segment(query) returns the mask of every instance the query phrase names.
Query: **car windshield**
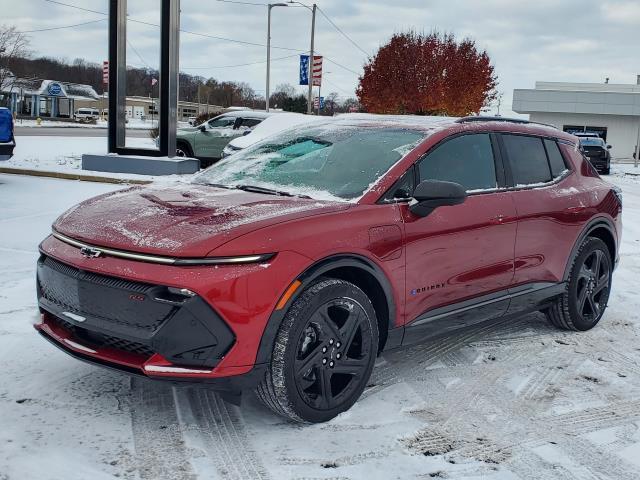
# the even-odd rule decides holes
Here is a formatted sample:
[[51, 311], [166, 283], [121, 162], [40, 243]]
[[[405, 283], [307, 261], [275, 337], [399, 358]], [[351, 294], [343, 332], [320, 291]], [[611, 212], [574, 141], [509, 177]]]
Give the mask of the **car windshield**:
[[583, 146], [595, 146], [604, 147], [605, 143], [604, 142], [601, 138], [595, 137], [583, 137], [585, 138], [580, 138], [580, 145]]
[[411, 151], [425, 136], [424, 132], [400, 128], [385, 128], [355, 125], [340, 125], [324, 124], [290, 129], [232, 155], [196, 177], [194, 183], [239, 187], [249, 185], [327, 200], [353, 200], [358, 198], [399, 160]]

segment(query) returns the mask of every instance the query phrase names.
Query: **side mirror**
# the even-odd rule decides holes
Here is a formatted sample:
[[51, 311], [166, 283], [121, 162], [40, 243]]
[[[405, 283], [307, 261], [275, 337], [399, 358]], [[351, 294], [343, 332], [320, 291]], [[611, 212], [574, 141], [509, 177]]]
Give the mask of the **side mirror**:
[[451, 206], [461, 204], [466, 200], [467, 196], [466, 190], [462, 185], [452, 182], [432, 180], [426, 180], [417, 185], [413, 193], [414, 200], [410, 205], [410, 211], [417, 216], [425, 217], [438, 207], [445, 206]]
[[607, 149], [611, 149], [613, 147], [611, 145], [607, 145], [606, 147]]
[[203, 124], [198, 127], [199, 131], [204, 133], [205, 131], [206, 133], [207, 128], [205, 124]]

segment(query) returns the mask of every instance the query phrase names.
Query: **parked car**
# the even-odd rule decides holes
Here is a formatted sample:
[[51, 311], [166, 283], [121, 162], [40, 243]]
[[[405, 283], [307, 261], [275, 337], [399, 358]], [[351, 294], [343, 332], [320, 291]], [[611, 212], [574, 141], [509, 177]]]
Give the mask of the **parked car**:
[[8, 160], [13, 156], [13, 152], [16, 144], [15, 142], [14, 131], [13, 117], [11, 112], [8, 108], [0, 107], [0, 161]]
[[270, 113], [250, 110], [239, 110], [220, 115], [200, 125], [177, 130], [177, 155], [196, 158], [200, 159], [203, 167], [209, 166], [221, 158], [224, 147], [233, 139], [248, 133], [257, 125], [270, 116]]
[[580, 149], [588, 159], [593, 166], [599, 173], [606, 174], [610, 174], [610, 167], [611, 157], [610, 153], [611, 145], [607, 145], [604, 140], [597, 136], [579, 136]]
[[353, 406], [367, 384], [377, 355], [384, 350], [404, 346], [490, 319], [515, 317], [533, 311], [543, 311], [554, 326], [579, 332], [593, 328], [604, 316], [620, 245], [622, 199], [620, 191], [599, 177], [578, 150], [575, 137], [548, 126], [503, 118], [373, 117], [334, 119], [285, 131], [233, 155], [194, 177], [191, 184], [137, 186], [99, 196], [70, 209], [55, 221], [52, 233], [42, 242], [37, 267], [37, 289], [41, 320], [34, 327], [48, 340], [72, 356], [94, 364], [159, 380], [204, 383], [236, 402], [243, 391], [255, 390], [259, 398], [276, 413], [297, 421], [324, 422]]
[[264, 121], [252, 129], [250, 133], [233, 139], [224, 148], [222, 154], [222, 159], [236, 152], [253, 145], [269, 137], [285, 130], [297, 127], [305, 124], [323, 121], [323, 117], [290, 112], [283, 112], [265, 119]]
[[97, 120], [100, 116], [100, 111], [96, 109], [90, 108], [81, 108], [75, 111], [73, 116], [74, 120], [83, 122], [88, 121]]

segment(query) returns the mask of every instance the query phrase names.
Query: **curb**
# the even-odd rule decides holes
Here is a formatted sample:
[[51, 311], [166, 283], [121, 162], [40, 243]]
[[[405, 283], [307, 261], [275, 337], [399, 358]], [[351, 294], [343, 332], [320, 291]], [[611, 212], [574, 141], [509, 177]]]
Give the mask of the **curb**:
[[143, 185], [152, 183], [151, 180], [124, 179], [109, 177], [61, 172], [56, 172], [40, 170], [35, 170], [5, 167], [0, 167], [0, 173], [52, 178], [83, 181], [100, 183], [121, 184], [139, 184]]

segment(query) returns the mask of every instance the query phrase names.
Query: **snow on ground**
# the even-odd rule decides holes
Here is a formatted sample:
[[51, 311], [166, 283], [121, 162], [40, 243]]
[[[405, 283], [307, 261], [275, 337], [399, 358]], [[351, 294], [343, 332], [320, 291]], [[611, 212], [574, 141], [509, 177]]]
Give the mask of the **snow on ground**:
[[[18, 119], [15, 123], [15, 127], [45, 128], [49, 127], [54, 128], [108, 128], [108, 120], [99, 120], [94, 124], [90, 124], [79, 122], [67, 121], [60, 121], [42, 120], [40, 125], [38, 125], [36, 120], [26, 119]], [[158, 121], [149, 119], [145, 120], [137, 119], [130, 119], [126, 125], [126, 129], [147, 130], [157, 127]], [[178, 127], [180, 128], [188, 126], [188, 122], [178, 122]]]
[[[110, 178], [140, 180], [175, 180], [177, 176], [171, 176], [157, 177], [145, 175], [127, 174], [81, 170], [81, 158], [83, 153], [105, 154], [107, 150], [107, 137], [68, 137], [46, 136], [17, 136], [13, 159], [6, 161], [0, 162], [0, 167], [6, 167], [54, 172], [94, 175]], [[155, 142], [150, 138], [126, 138], [126, 147], [155, 149]]]
[[640, 479], [640, 303], [636, 282], [640, 274], [640, 178], [616, 171], [611, 179], [623, 189], [625, 229], [619, 269], [615, 272], [613, 294], [605, 317], [597, 328], [587, 333], [568, 333], [551, 328], [540, 313], [513, 320], [489, 322], [435, 341], [379, 357], [369, 386], [354, 408], [328, 423], [310, 426], [287, 423], [248, 397], [240, 408], [223, 402], [213, 392], [134, 379], [74, 360], [39, 337], [30, 325], [37, 317], [34, 281], [38, 242], [46, 236], [56, 215], [86, 197], [119, 188], [108, 185], [0, 174], [0, 353], [0, 476], [1, 480], [147, 479], [429, 479]]

